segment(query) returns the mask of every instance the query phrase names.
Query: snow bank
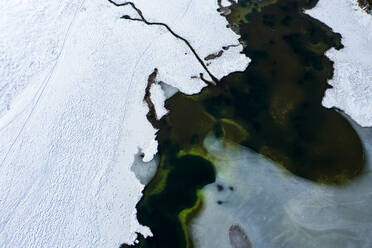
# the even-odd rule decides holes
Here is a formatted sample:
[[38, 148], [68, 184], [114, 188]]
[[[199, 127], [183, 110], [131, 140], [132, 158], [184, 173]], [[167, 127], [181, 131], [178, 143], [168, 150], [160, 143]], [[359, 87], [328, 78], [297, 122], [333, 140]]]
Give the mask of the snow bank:
[[[122, 243], [132, 243], [136, 238], [136, 232], [151, 236], [151, 231], [137, 222], [135, 208], [144, 187], [130, 169], [139, 148], [144, 154], [143, 161], [151, 161], [156, 151], [155, 130], [146, 119], [147, 106], [143, 100], [148, 77], [155, 67], [159, 70], [157, 79], [190, 94], [200, 91], [205, 85], [203, 81], [191, 77], [205, 72], [183, 41], [177, 39], [162, 27], [120, 19], [121, 15], [137, 16], [129, 6], [118, 8], [106, 1], [66, 1], [54, 0], [46, 2], [34, 1], [5, 3], [1, 8], [1, 35], [0, 58], [1, 64], [0, 93], [8, 98], [1, 98], [0, 141], [0, 247], [117, 247]], [[135, 2], [149, 20], [167, 23], [175, 32], [189, 40], [201, 57], [218, 51], [223, 46], [237, 43], [237, 36], [226, 27], [227, 22], [216, 10], [218, 4], [214, 1], [170, 1], [159, 0]], [[250, 60], [238, 52], [243, 48], [239, 47], [212, 62], [211, 71], [219, 78], [230, 72], [245, 69]], [[154, 94], [156, 105], [165, 100], [163, 94]]]
[[329, 50], [326, 54], [331, 60], [335, 62], [334, 66], [335, 70], [334, 77], [328, 83], [334, 87], [326, 91], [322, 104], [328, 108], [336, 107], [342, 110], [362, 126], [372, 126], [372, 15], [368, 14], [359, 7], [356, 0], [320, 0], [315, 8], [305, 12], [309, 15], [320, 20], [332, 28], [334, 32], [339, 32], [342, 36], [342, 42], [346, 48], [339, 51], [333, 49]]

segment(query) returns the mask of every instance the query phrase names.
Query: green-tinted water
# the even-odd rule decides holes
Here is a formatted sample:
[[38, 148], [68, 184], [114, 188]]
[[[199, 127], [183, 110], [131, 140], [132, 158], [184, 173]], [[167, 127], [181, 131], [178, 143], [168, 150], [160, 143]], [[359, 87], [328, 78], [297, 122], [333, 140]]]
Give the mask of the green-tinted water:
[[330, 47], [341, 48], [340, 35], [334, 33], [324, 24], [304, 14], [301, 10], [315, 6], [317, 0], [269, 0], [263, 1], [245, 0], [232, 7], [232, 13], [228, 18], [229, 22], [238, 24], [243, 41], [246, 46], [244, 53], [253, 60], [244, 73], [233, 73], [222, 79], [216, 87], [208, 86], [199, 95], [189, 96], [179, 93], [167, 100], [166, 107], [171, 112], [161, 120], [161, 127], [158, 133], [160, 163], [157, 174], [146, 188], [142, 199], [137, 206], [139, 223], [151, 227], [154, 237], [140, 240], [136, 247], [192, 247], [192, 240], [187, 233], [186, 223], [202, 206], [202, 196], [200, 189], [215, 180], [215, 171], [212, 159], [202, 145], [207, 134], [213, 133], [217, 136], [236, 142], [266, 156], [296, 175], [316, 182], [328, 184], [343, 184], [348, 182], [362, 171], [364, 164], [363, 149], [359, 138], [348, 122], [338, 112], [320, 107], [324, 91], [328, 88], [327, 81], [333, 74], [332, 63], [323, 55]]

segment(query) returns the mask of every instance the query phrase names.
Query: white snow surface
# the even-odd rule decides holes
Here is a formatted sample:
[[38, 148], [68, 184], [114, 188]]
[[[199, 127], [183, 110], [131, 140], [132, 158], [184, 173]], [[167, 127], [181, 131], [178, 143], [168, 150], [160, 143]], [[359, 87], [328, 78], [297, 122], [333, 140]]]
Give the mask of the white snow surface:
[[[120, 19], [126, 13], [136, 18], [136, 12], [129, 7], [116, 7], [106, 1], [52, 0], [48, 1], [32, 0], [25, 1], [16, 0], [1, 3], [0, 12], [0, 235], [0, 247], [117, 247], [122, 243], [134, 243], [138, 232], [146, 236], [151, 234], [149, 229], [140, 225], [137, 220], [135, 206], [141, 196], [143, 187], [130, 169], [138, 149], [145, 153], [144, 161], [151, 161], [157, 150], [156, 131], [146, 119], [147, 107], [143, 100], [148, 77], [155, 67], [159, 70], [157, 79], [190, 94], [199, 92], [205, 85], [202, 81], [190, 77], [205, 72], [184, 42], [175, 38], [163, 27]], [[167, 23], [175, 32], [189, 40], [201, 58], [220, 50], [222, 46], [238, 43], [238, 36], [226, 27], [227, 21], [217, 11], [217, 0], [200, 1], [162, 0], [151, 1], [137, 0], [136, 4], [148, 20]], [[243, 55], [241, 46], [211, 62], [210, 68], [216, 77], [220, 78], [233, 71], [244, 70], [250, 61]], [[164, 95], [159, 94], [158, 102], [164, 102]]]
[[58, 57], [67, 32], [76, 13], [77, 8], [81, 4], [81, 0], [62, 0], [58, 2], [52, 1], [31, 0], [27, 2], [19, 0], [14, 1], [2, 1], [0, 8], [0, 71], [0, 118], [10, 108], [13, 98], [23, 90], [27, 85], [33, 81], [40, 81], [49, 73]]
[[342, 35], [342, 42], [345, 47], [339, 51], [331, 48], [326, 54], [331, 60], [335, 62], [334, 66], [335, 70], [333, 79], [328, 82], [334, 87], [327, 90], [323, 99], [322, 105], [328, 108], [336, 107], [342, 110], [362, 126], [372, 126], [372, 15], [367, 13], [359, 7], [356, 0], [320, 0], [315, 8], [305, 11], [309, 15], [320, 20]]
[[157, 116], [157, 119], [161, 119], [164, 115], [166, 115], [168, 111], [167, 110], [164, 105], [164, 103], [166, 99], [165, 93], [164, 92], [159, 84], [155, 84], [151, 86], [150, 91], [151, 96], [150, 97], [155, 107]]

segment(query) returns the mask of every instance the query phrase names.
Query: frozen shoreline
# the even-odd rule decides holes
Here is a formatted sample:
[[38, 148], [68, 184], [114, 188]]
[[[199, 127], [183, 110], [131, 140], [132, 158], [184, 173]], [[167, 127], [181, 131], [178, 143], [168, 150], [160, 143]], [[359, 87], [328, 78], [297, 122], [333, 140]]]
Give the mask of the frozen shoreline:
[[330, 60], [335, 62], [334, 66], [335, 70], [333, 79], [328, 82], [333, 88], [327, 90], [323, 99], [322, 105], [328, 108], [337, 107], [346, 113], [360, 125], [365, 127], [372, 126], [372, 15], [367, 13], [358, 6], [357, 0], [320, 0], [315, 8], [306, 11], [307, 14], [323, 22], [332, 28], [334, 32], [339, 32], [342, 36], [342, 42], [345, 47], [339, 51], [332, 49], [326, 53]]
[[[16, 61], [24, 70], [15, 75], [10, 66], [6, 67], [1, 81], [20, 90], [2, 104], [3, 114], [0, 118], [0, 199], [2, 206], [0, 213], [0, 247], [115, 247], [122, 243], [133, 243], [136, 238], [135, 231], [150, 236], [150, 230], [137, 222], [135, 207], [142, 194], [143, 186], [130, 169], [139, 148], [144, 154], [144, 161], [150, 161], [158, 150], [155, 135], [156, 131], [146, 119], [147, 107], [143, 100], [148, 77], [155, 67], [159, 70], [157, 79], [189, 94], [198, 93], [205, 85], [204, 81], [191, 77], [205, 72], [185, 44], [171, 35], [162, 27], [148, 26], [143, 23], [120, 19], [122, 15], [137, 15], [130, 7], [115, 7], [107, 1], [93, 2], [86, 1], [80, 6], [74, 1], [65, 1], [68, 22], [60, 23], [47, 18], [64, 5], [58, 1], [47, 2], [50, 8], [43, 8], [43, 2], [35, 0], [25, 7], [25, 13], [18, 13], [15, 8], [2, 8], [0, 12], [6, 12], [5, 23], [11, 22], [15, 15], [27, 15], [31, 20], [20, 27], [19, 35], [4, 36], [0, 56], [1, 61]], [[226, 26], [228, 21], [217, 12], [217, 1], [172, 1], [159, 0], [154, 2], [136, 1], [137, 6], [149, 20], [166, 23], [176, 32], [186, 38], [202, 58], [218, 51], [224, 46], [238, 43], [238, 36]], [[242, 47], [238, 45], [211, 62], [209, 68], [218, 79], [231, 72], [244, 70], [250, 61], [241, 53]], [[20, 44], [19, 49], [25, 53], [27, 60], [19, 59], [19, 53], [7, 51], [5, 47], [10, 46], [14, 39]], [[165, 99], [159, 87], [154, 87], [152, 99], [160, 107]], [[30, 80], [18, 81], [9, 76], [33, 75]], [[40, 68], [27, 67], [35, 61], [40, 61]], [[23, 32], [31, 28], [36, 37]], [[56, 31], [51, 37], [44, 37], [50, 30]], [[42, 44], [57, 44], [50, 49]], [[27, 44], [32, 47], [28, 50], [20, 49]], [[46, 21], [38, 22], [40, 16], [46, 17]], [[76, 13], [75, 18], [71, 18], [71, 13]], [[29, 51], [36, 51], [27, 57]], [[54, 54], [58, 54], [52, 59], [48, 58]], [[41, 8], [31, 8], [34, 4]]]

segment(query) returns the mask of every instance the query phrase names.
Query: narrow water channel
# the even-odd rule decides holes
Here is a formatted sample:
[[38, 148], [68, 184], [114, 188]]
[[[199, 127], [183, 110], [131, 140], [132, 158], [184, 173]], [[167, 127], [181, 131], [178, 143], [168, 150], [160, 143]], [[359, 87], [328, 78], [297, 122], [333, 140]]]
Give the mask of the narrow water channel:
[[[290, 173], [310, 182], [338, 187], [348, 184], [362, 172], [365, 164], [363, 147], [357, 134], [347, 120], [335, 110], [322, 108], [321, 101], [324, 93], [328, 87], [327, 80], [333, 76], [333, 63], [323, 54], [330, 48], [342, 49], [341, 37], [324, 24], [304, 14], [302, 10], [314, 7], [318, 0], [244, 0], [231, 7], [232, 12], [227, 18], [230, 24], [238, 25], [241, 36], [241, 42], [245, 44], [244, 54], [253, 60], [243, 73], [233, 73], [222, 79], [217, 86], [207, 86], [200, 94], [189, 96], [179, 92], [165, 102], [170, 114], [162, 118], [157, 138], [159, 145], [159, 165], [155, 176], [145, 188], [143, 197], [137, 206], [139, 223], [150, 227], [154, 236], [146, 239], [141, 237], [135, 247], [194, 247], [193, 240], [188, 229], [189, 222], [197, 216], [205, 203], [203, 199], [204, 187], [216, 181], [216, 175], [221, 166], [216, 167], [214, 157], [204, 145], [206, 138], [212, 136], [218, 140], [230, 142], [247, 148], [262, 155]], [[233, 183], [229, 189], [234, 190]]]

